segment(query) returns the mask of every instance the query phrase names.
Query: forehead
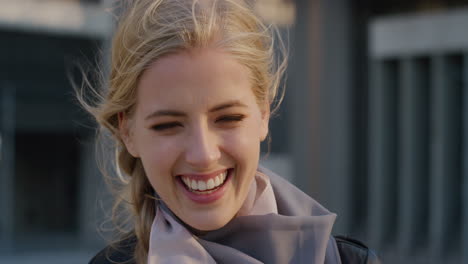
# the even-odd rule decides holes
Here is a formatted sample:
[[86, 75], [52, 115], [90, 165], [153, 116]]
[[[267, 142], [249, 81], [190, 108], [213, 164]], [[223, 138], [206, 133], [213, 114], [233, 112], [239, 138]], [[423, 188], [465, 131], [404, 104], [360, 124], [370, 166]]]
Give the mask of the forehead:
[[206, 48], [180, 52], [163, 57], [153, 62], [141, 77], [138, 86], [137, 104], [146, 104], [152, 107], [156, 105], [171, 106], [189, 104], [204, 104], [219, 103], [214, 101], [228, 99], [249, 100], [253, 95], [248, 69], [237, 61], [233, 56], [226, 52], [212, 48]]

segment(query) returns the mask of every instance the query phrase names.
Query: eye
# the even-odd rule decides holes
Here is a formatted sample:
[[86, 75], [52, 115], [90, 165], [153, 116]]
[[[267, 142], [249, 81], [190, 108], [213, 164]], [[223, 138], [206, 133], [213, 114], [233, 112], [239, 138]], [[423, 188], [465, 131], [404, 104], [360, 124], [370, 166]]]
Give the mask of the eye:
[[167, 123], [163, 123], [152, 126], [151, 128], [156, 131], [164, 131], [176, 128], [177, 127], [181, 127], [182, 125], [181, 123], [177, 122], [171, 122]]
[[235, 115], [228, 115], [222, 116], [215, 121], [218, 122], [224, 122], [228, 123], [233, 122], [237, 122], [242, 121], [245, 117], [246, 116], [241, 114], [237, 114]]

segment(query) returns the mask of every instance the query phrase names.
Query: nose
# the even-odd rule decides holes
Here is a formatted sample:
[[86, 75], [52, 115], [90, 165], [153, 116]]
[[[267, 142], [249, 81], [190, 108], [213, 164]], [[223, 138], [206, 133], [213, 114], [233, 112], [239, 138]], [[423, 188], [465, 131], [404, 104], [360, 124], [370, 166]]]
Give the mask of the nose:
[[209, 130], [207, 127], [200, 126], [197, 128], [193, 129], [191, 134], [186, 142], [185, 155], [186, 162], [195, 168], [208, 168], [221, 158], [221, 154], [218, 142], [219, 142], [218, 137], [215, 132]]

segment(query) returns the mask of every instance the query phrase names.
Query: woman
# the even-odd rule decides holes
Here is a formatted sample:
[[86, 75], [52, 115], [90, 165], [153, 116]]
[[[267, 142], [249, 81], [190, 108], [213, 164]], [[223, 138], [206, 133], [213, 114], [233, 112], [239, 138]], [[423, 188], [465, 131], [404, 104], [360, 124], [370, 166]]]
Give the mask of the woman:
[[292, 185], [259, 166], [260, 143], [267, 137], [269, 117], [275, 108], [273, 103], [282, 101], [276, 97], [284, 64], [275, 60], [271, 30], [256, 17], [248, 3], [238, 0], [137, 0], [131, 2], [120, 19], [113, 39], [110, 77], [107, 90], [96, 104], [91, 105], [80, 99], [102, 127], [110, 131], [116, 143], [118, 173], [121, 184], [114, 213], [128, 217], [131, 229], [122, 231], [119, 240], [98, 254], [90, 263], [342, 263], [343, 252], [365, 259], [368, 253], [350, 242], [339, 244], [330, 234], [335, 216]]

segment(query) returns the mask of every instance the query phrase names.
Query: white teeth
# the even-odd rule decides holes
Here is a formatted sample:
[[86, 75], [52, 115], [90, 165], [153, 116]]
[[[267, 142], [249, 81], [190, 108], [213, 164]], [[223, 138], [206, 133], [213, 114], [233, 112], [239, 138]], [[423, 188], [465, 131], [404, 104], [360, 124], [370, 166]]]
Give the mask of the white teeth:
[[211, 189], [213, 189], [223, 184], [227, 176], [227, 170], [215, 177], [210, 179], [207, 181], [197, 181], [193, 179], [192, 180], [187, 177], [181, 177], [186, 186], [188, 186], [191, 190], [198, 191], [202, 191], [202, 192], [206, 191], [205, 193], [208, 194], [214, 191]]
[[198, 190], [203, 191], [205, 191], [207, 188], [207, 184], [203, 181], [198, 181]]
[[196, 190], [198, 189], [198, 185], [196, 181], [194, 180], [192, 180], [191, 183], [191, 189]]
[[224, 182], [226, 178], [227, 174], [227, 172], [226, 170], [223, 174], [222, 172], [222, 182]]
[[219, 177], [220, 176], [216, 176], [214, 182], [214, 186], [219, 186], [222, 182]]
[[215, 180], [212, 179], [208, 180], [207, 185], [206, 183], [207, 189], [213, 189], [215, 186], [214, 181]]

